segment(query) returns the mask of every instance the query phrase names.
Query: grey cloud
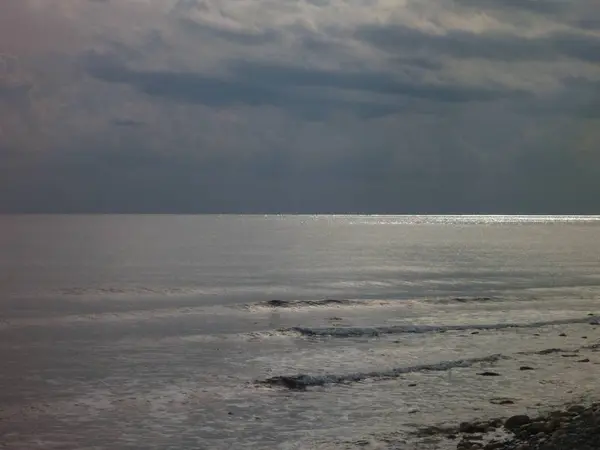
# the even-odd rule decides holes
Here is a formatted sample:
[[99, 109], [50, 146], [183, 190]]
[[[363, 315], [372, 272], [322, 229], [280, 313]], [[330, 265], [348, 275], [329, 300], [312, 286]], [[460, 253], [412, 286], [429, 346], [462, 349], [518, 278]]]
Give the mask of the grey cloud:
[[128, 127], [133, 128], [143, 126], [144, 124], [143, 122], [132, 119], [128, 119], [127, 118], [123, 119], [113, 119], [111, 122], [112, 125], [119, 127]]
[[520, 105], [525, 113], [532, 114], [539, 116], [561, 116], [582, 119], [589, 119], [600, 118], [600, 81], [596, 81], [577, 77], [572, 77], [564, 80], [561, 88], [556, 91], [539, 98], [536, 102], [528, 103], [526, 102]]
[[559, 56], [567, 57], [588, 62], [600, 62], [600, 37], [582, 34], [570, 33], [555, 33], [544, 37], [528, 38], [510, 34], [504, 34], [493, 32], [477, 34], [465, 31], [450, 31], [443, 35], [434, 35], [401, 25], [366, 25], [359, 27], [355, 34], [358, 39], [377, 47], [393, 53], [406, 54], [422, 53], [459, 58], [478, 58], [505, 61], [555, 60]]
[[484, 10], [484, 9], [516, 11], [526, 11], [541, 14], [555, 14], [567, 11], [571, 8], [575, 0], [453, 0], [457, 4], [466, 7]]
[[27, 83], [17, 84], [2, 84], [0, 79], [0, 101], [2, 101], [13, 104], [18, 104], [29, 103], [29, 93], [33, 86]]
[[[230, 74], [221, 78], [192, 72], [148, 71], [127, 68], [119, 59], [98, 55], [92, 53], [83, 60], [89, 75], [106, 82], [127, 84], [148, 95], [185, 103], [197, 103], [210, 106], [239, 105], [264, 105], [280, 107], [304, 115], [320, 118], [327, 115], [328, 111], [336, 108], [351, 111], [361, 117], [375, 117], [403, 110], [405, 99], [411, 98], [444, 103], [459, 103], [519, 97], [527, 95], [523, 92], [500, 87], [483, 87], [440, 84], [429, 84], [398, 80], [385, 72], [363, 72], [335, 71], [244, 61], [232, 62], [229, 66]], [[341, 93], [336, 96], [319, 94], [319, 89], [338, 91], [353, 91], [367, 95], [382, 95], [382, 99], [369, 98], [364, 100], [345, 98]]]
[[179, 19], [179, 23], [187, 30], [195, 33], [199, 36], [207, 39], [216, 38], [244, 45], [259, 45], [275, 41], [280, 37], [280, 33], [274, 30], [267, 29], [254, 32], [253, 31], [233, 30], [219, 27], [205, 23], [198, 22], [188, 17]]

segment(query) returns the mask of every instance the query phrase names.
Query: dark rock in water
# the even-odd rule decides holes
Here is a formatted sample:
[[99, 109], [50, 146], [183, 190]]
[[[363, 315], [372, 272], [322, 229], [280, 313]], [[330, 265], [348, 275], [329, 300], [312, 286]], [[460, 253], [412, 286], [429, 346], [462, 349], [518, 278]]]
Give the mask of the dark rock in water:
[[543, 421], [536, 421], [538, 422], [533, 422], [523, 427], [529, 434], [536, 435], [540, 433], [546, 433], [550, 430], [549, 429], [548, 425]]
[[444, 435], [451, 439], [452, 437], [456, 438], [456, 432], [458, 431], [456, 427], [427, 426], [417, 430], [414, 434], [420, 437], [429, 437], [437, 435]]
[[565, 337], [568, 336], [564, 333], [560, 333], [559, 336], [561, 337]]
[[576, 362], [585, 363], [590, 362], [590, 359], [586, 358], [579, 360]]
[[580, 414], [585, 411], [586, 408], [584, 406], [580, 405], [572, 405], [566, 410], [571, 413]]
[[504, 447], [504, 443], [500, 441], [493, 440], [489, 442], [484, 446], [484, 450], [494, 450], [501, 449]]
[[233, 415], [233, 412], [229, 411], [228, 414], [229, 415]]
[[540, 336], [540, 334], [538, 333], [533, 333], [533, 336]]
[[504, 425], [505, 428], [510, 431], [514, 431], [518, 429], [524, 425], [531, 423], [530, 417], [526, 415], [516, 415], [507, 419]]
[[478, 331], [474, 331], [470, 334], [475, 335], [480, 334], [480, 332]]
[[477, 422], [462, 422], [459, 426], [459, 432], [468, 434], [483, 433], [486, 431], [486, 424]]
[[494, 398], [489, 401], [493, 404], [500, 405], [511, 405], [515, 403], [512, 399], [506, 398]]
[[491, 371], [486, 371], [478, 373], [477, 374], [477, 375], [482, 376], [494, 377], [501, 376], [499, 373]]
[[323, 306], [338, 305], [347, 304], [350, 302], [347, 300], [332, 299], [314, 300], [300, 300], [290, 301], [277, 299], [273, 299], [263, 303], [267, 306], [275, 308], [288, 308], [292, 307], [313, 306]]
[[417, 383], [409, 383], [408, 385], [409, 387], [413, 387], [417, 386]]
[[537, 354], [541, 355], [545, 355], [555, 353], [562, 352], [563, 350], [556, 348], [552, 348], [543, 350], [537, 352]]
[[582, 336], [582, 339], [586, 339], [589, 337], [585, 336]]
[[296, 376], [279, 376], [270, 378], [260, 383], [272, 386], [282, 386], [292, 390], [306, 390], [307, 384], [304, 380], [308, 377], [305, 375], [300, 375]]
[[523, 371], [527, 371], [536, 370], [532, 367], [528, 366], [521, 366], [519, 369], [519, 370]]
[[573, 358], [579, 356], [576, 354], [563, 354], [560, 356], [567, 358]]
[[479, 297], [469, 298], [461, 297], [457, 297], [453, 299], [453, 301], [461, 303], [474, 302], [489, 301], [492, 299], [489, 297]]
[[270, 300], [266, 302], [267, 305], [273, 307], [288, 307], [290, 306], [290, 302], [289, 301], [281, 300], [273, 299], [275, 300]]

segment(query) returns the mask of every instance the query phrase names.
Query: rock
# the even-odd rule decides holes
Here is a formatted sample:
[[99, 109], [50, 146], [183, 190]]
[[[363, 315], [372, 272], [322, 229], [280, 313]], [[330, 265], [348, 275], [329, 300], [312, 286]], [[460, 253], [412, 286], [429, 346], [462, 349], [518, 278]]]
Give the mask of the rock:
[[539, 422], [534, 422], [526, 426], [526, 430], [531, 434], [537, 434], [541, 433], [544, 434], [549, 431], [546, 423], [541, 421], [537, 421]]
[[589, 337], [585, 336], [582, 336], [582, 339], [586, 339]]
[[564, 333], [560, 333], [559, 336], [561, 337], [565, 337], [568, 336]]
[[468, 434], [481, 433], [485, 432], [485, 424], [484, 424], [477, 422], [462, 422], [459, 426], [459, 432]]
[[268, 306], [275, 307], [288, 307], [290, 304], [290, 302], [282, 300], [274, 299], [267, 302], [266, 302]]
[[511, 405], [515, 403], [512, 399], [504, 398], [494, 398], [490, 400], [490, 403], [498, 405]]
[[409, 383], [408, 385], [409, 387], [413, 387], [417, 386], [417, 383]]
[[487, 376], [492, 377], [501, 376], [499, 373], [491, 371], [486, 371], [476, 374], [482, 376]]
[[541, 355], [545, 355], [555, 353], [561, 352], [563, 350], [556, 348], [551, 348], [543, 350], [537, 352], [537, 354]]
[[570, 415], [568, 412], [564, 411], [552, 411], [549, 416], [552, 418], [554, 418], [560, 420], [566, 417], [570, 417]]
[[585, 411], [586, 408], [584, 406], [580, 405], [571, 405], [567, 410], [568, 412], [573, 413], [579, 414]]
[[476, 335], [481, 333], [478, 331], [474, 331], [470, 333], [472, 334], [470, 335]]
[[516, 415], [507, 419], [503, 426], [510, 431], [514, 431], [525, 425], [531, 423], [530, 417], [526, 415]]
[[584, 363], [590, 362], [591, 361], [587, 358], [583, 358], [585, 359], [578, 360], [577, 362]]
[[559, 429], [562, 423], [560, 419], [558, 418], [554, 418], [547, 422], [547, 430], [549, 433], [553, 432], [558, 429]]
[[503, 423], [503, 420], [499, 418], [495, 418], [488, 421], [488, 425], [492, 427], [493, 428], [498, 428], [502, 427]]
[[523, 371], [527, 371], [536, 370], [532, 367], [528, 366], [521, 366], [519, 369], [519, 370]]
[[502, 449], [504, 446], [504, 442], [496, 441], [493, 440], [489, 442], [484, 446], [484, 450], [493, 450]]

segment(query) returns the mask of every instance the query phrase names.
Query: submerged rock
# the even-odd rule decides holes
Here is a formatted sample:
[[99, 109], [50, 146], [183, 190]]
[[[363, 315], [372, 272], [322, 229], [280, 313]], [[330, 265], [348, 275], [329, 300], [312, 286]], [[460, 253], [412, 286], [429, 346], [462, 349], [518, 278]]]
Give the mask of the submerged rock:
[[483, 376], [494, 377], [501, 376], [499, 373], [491, 371], [485, 371], [477, 374], [478, 375]]
[[489, 401], [493, 404], [500, 405], [511, 405], [515, 403], [515, 401], [511, 399], [507, 398], [493, 398]]

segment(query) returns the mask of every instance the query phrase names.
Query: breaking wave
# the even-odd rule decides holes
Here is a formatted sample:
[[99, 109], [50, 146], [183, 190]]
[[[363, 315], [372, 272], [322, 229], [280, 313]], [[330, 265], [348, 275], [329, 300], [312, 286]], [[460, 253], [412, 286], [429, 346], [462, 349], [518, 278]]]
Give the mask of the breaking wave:
[[355, 373], [340, 375], [333, 374], [315, 375], [300, 374], [288, 376], [279, 376], [273, 377], [263, 380], [256, 381], [257, 384], [268, 386], [279, 386], [295, 390], [304, 390], [309, 387], [323, 386], [329, 384], [345, 384], [359, 382], [368, 379], [391, 379], [396, 378], [404, 374], [416, 372], [445, 371], [454, 368], [461, 368], [470, 367], [479, 363], [491, 363], [510, 358], [499, 354], [485, 356], [487, 357], [454, 360], [435, 363], [395, 368], [389, 370], [360, 373]]
[[545, 326], [575, 324], [581, 323], [600, 324], [600, 318], [595, 316], [582, 318], [566, 319], [525, 323], [506, 323], [484, 324], [452, 325], [406, 325], [375, 327], [325, 327], [321, 328], [301, 327], [294, 327], [284, 330], [293, 333], [297, 333], [304, 336], [319, 337], [337, 337], [341, 338], [352, 337], [374, 337], [387, 334], [426, 333], [436, 333], [451, 331], [486, 330], [496, 330], [512, 328], [536, 328]]
[[387, 306], [393, 304], [392, 302], [383, 300], [351, 300], [345, 299], [325, 298], [327, 299], [305, 300], [287, 300], [275, 299], [262, 302], [244, 305], [244, 308], [252, 310], [255, 309], [286, 310], [310, 308], [328, 308], [351, 307], [368, 307]]

